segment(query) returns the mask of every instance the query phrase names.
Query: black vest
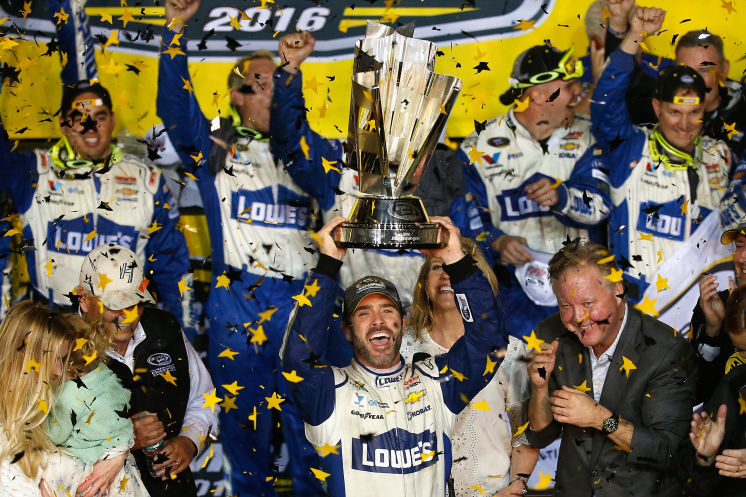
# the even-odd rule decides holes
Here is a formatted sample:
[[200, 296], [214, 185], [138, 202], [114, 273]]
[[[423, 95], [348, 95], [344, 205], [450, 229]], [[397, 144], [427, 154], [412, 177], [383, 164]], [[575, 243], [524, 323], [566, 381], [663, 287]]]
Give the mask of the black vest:
[[[188, 358], [181, 329], [175, 317], [169, 313], [152, 307], [146, 307], [140, 321], [146, 337], [134, 350], [134, 376], [127, 365], [107, 357], [107, 365], [119, 378], [124, 386], [132, 392], [129, 415], [144, 411], [156, 413], [163, 424], [168, 439], [180, 434], [189, 397], [190, 384]], [[188, 468], [178, 475], [176, 479], [165, 481], [154, 479], [149, 475], [145, 458], [141, 450], [133, 451], [144, 485], [152, 496], [196, 496], [197, 492], [191, 472]], [[163, 377], [168, 371], [175, 379], [175, 386]]]

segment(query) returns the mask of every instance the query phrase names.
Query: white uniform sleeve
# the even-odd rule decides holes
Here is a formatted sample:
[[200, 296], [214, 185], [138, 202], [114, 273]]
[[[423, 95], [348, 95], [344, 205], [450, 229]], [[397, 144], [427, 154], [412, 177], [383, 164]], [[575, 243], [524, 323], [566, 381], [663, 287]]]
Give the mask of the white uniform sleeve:
[[209, 394], [214, 388], [212, 379], [199, 356], [182, 331], [187, 353], [190, 379], [190, 387], [189, 398], [182, 426], [182, 435], [193, 441], [198, 450], [198, 454], [202, 451], [208, 434], [216, 435], [217, 429], [217, 418], [220, 408], [216, 406], [214, 411], [207, 407], [203, 407], [205, 397], [201, 394]]

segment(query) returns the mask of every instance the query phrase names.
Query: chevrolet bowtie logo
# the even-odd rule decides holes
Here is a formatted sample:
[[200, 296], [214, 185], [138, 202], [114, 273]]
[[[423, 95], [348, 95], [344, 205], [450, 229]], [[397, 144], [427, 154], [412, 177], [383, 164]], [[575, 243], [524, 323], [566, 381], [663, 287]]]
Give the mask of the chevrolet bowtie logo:
[[[343, 18], [340, 22], [339, 27], [339, 31], [345, 33], [351, 28], [365, 26], [369, 20], [384, 23], [393, 24], [401, 17], [431, 17], [454, 14], [478, 10], [474, 8], [444, 7], [396, 7], [392, 8], [382, 7], [358, 7], [352, 8], [348, 7], [344, 9]], [[355, 19], [347, 19], [352, 16]]]

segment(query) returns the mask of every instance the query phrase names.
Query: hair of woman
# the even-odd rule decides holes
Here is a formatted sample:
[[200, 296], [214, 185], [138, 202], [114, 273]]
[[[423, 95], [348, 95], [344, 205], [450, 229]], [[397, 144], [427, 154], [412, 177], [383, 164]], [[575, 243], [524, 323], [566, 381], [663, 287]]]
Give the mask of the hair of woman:
[[[427, 281], [433, 259], [432, 257], [426, 257], [425, 261], [421, 267], [413, 293], [413, 302], [412, 309], [410, 313], [409, 325], [415, 338], [419, 340], [423, 335], [423, 331], [429, 329], [432, 324], [433, 315], [432, 308], [432, 304], [426, 292], [427, 286]], [[461, 244], [465, 254], [470, 254], [476, 263], [477, 267], [488, 280], [495, 296], [498, 292], [498, 282], [496, 277], [478, 246], [471, 238], [461, 237]]]
[[0, 325], [0, 430], [0, 458], [10, 458], [30, 478], [35, 478], [39, 470], [44, 467], [45, 451], [54, 449], [46, 434], [45, 426], [43, 422], [55, 400], [55, 395], [63, 380], [62, 376], [53, 379], [53, 374], [58, 358], [63, 371], [68, 357], [61, 357], [64, 344], [72, 344], [78, 335], [75, 327], [77, 322], [68, 315], [53, 311], [41, 304], [25, 301], [14, 306]]

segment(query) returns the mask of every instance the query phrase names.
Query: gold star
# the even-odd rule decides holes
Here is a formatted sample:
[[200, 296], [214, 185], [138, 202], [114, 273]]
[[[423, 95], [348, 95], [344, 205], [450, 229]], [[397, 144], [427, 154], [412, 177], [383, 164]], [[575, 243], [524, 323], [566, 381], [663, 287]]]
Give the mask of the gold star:
[[225, 272], [222, 273], [224, 274], [219, 275], [216, 280], [217, 280], [217, 284], [216, 284], [215, 288], [225, 287], [229, 291], [230, 279], [227, 277]]
[[194, 90], [189, 79], [182, 77], [181, 78], [184, 84], [182, 88], [187, 90], [190, 95], [192, 95], [194, 91]]
[[486, 411], [490, 411], [490, 409], [489, 405], [487, 401], [482, 400], [472, 404], [470, 406], [475, 409]]
[[126, 28], [128, 22], [135, 22], [135, 18], [133, 17], [131, 12], [130, 10], [125, 8], [124, 11], [123, 15], [116, 19], [122, 21], [125, 28]]
[[119, 45], [118, 35], [119, 31], [117, 30], [113, 30], [110, 34], [103, 46], [103, 50], [111, 45]]
[[0, 49], [7, 50], [8, 50], [18, 45], [17, 41], [16, 43], [12, 38], [5, 37], [1, 37], [3, 38], [0, 38]]
[[267, 401], [267, 409], [276, 409], [281, 411], [280, 404], [286, 400], [279, 395], [274, 391], [271, 397], [264, 397]]
[[613, 283], [614, 283], [622, 281], [623, 277], [623, 271], [624, 270], [611, 268], [610, 270], [610, 274], [604, 277], [608, 280]]
[[522, 100], [517, 100], [515, 101], [514, 112], [517, 113], [524, 112], [529, 106], [530, 100], [528, 96], [527, 96]]
[[645, 295], [643, 302], [635, 305], [635, 308], [644, 313], [655, 317], [659, 314], [655, 308], [655, 304], [657, 301], [657, 299], [651, 299]]
[[112, 282], [112, 280], [104, 273], [99, 273], [99, 282], [97, 286], [97, 288], [101, 289], [102, 291], [103, 292], [108, 284]]
[[182, 278], [179, 282], [178, 284], [178, 288], [181, 296], [183, 297], [183, 295], [184, 291], [189, 290], [192, 288], [188, 286], [186, 282], [186, 278]]
[[740, 394], [738, 400], [740, 406], [739, 415], [746, 414], [746, 402]]
[[526, 424], [520, 426], [516, 431], [516, 433], [512, 436], [515, 437], [516, 437], [523, 433], [528, 427], [529, 426], [529, 422], [524, 423]]
[[271, 307], [257, 315], [261, 318], [260, 319], [258, 323], [260, 324], [266, 321], [269, 321], [274, 313], [278, 310], [278, 307]]
[[73, 350], [74, 351], [76, 351], [82, 349], [83, 345], [88, 342], [88, 340], [84, 338], [79, 338], [76, 340], [76, 344]]
[[15, 228], [11, 228], [2, 236], [4, 237], [13, 236], [17, 234], [21, 234], [21, 231]]
[[179, 47], [174, 46], [170, 46], [165, 50], [162, 52], [168, 54], [171, 56], [171, 60], [172, 58], [173, 60], [176, 55], [185, 55], [185, 51], [184, 53]]
[[40, 369], [41, 364], [37, 362], [33, 359], [32, 359], [27, 362], [27, 364], [24, 372], [28, 372], [30, 369], [34, 369], [34, 371], [38, 373]]
[[535, 330], [532, 330], [530, 336], [523, 336], [524, 340], [525, 340], [527, 345], [526, 350], [528, 352], [534, 349], [541, 354], [540, 344], [544, 343], [545, 341], [535, 336]]
[[285, 372], [282, 372], [283, 376], [287, 379], [286, 380], [292, 383], [297, 383], [304, 380], [303, 379], [303, 378], [298, 375], [297, 374], [295, 370], [294, 370], [289, 373]]
[[317, 293], [321, 288], [318, 284], [317, 281], [319, 280], [315, 279], [314, 280], [311, 285], [304, 285], [305, 291], [306, 289], [306, 294], [304, 294], [308, 297], [315, 297]]
[[551, 473], [543, 473], [539, 470], [539, 480], [533, 488], [540, 490], [547, 488], [552, 481], [552, 477]]
[[230, 384], [225, 384], [221, 385], [223, 388], [235, 396], [236, 395], [238, 395], [239, 390], [244, 389], [245, 387], [238, 385], [237, 380]]
[[623, 363], [619, 370], [624, 371], [627, 377], [629, 377], [630, 372], [635, 369], [637, 369], [636, 365], [630, 360], [624, 356], [622, 356], [623, 362]]
[[591, 390], [587, 385], [587, 380], [585, 380], [579, 385], [573, 386], [573, 388], [579, 391], [584, 392], [588, 392]]
[[176, 381], [176, 377], [175, 377], [171, 374], [170, 370], [165, 370], [167, 371], [159, 376], [162, 376], [166, 382], [170, 383], [174, 386], [177, 386]]
[[233, 397], [226, 395], [224, 401], [220, 404], [219, 405], [224, 408], [224, 412], [227, 413], [232, 409], [238, 409], [235, 403], [235, 398], [237, 397]]
[[[24, 1], [23, 9], [19, 12], [21, 13], [23, 18], [25, 19], [31, 11], [31, 6], [32, 2], [33, 1], [29, 0], [28, 1]], [[6, 16], [4, 19], [3, 17], [3, 23], [7, 18]], [[0, 24], [2, 24], [1, 21]]]
[[122, 71], [124, 67], [122, 64], [118, 64], [113, 57], [110, 57], [106, 65], [103, 65], [101, 68], [105, 73], [110, 74], [117, 74]]
[[319, 469], [314, 468], [310, 468], [311, 471], [316, 478], [321, 481], [325, 481], [328, 476], [330, 476], [330, 474], [323, 471]]
[[312, 305], [309, 299], [302, 293], [292, 297], [292, 300], [293, 299], [299, 302], [299, 307], [303, 307], [305, 305], [312, 306]]
[[120, 480], [119, 486], [120, 490], [120, 492], [125, 492], [126, 485], [130, 478], [124, 477]]
[[64, 7], [61, 7], [59, 12], [57, 12], [52, 16], [57, 19], [56, 25], [57, 24], [58, 25], [67, 23], [69, 16], [69, 14], [65, 11]]
[[230, 348], [226, 348], [218, 355], [219, 359], [221, 357], [226, 357], [230, 359], [230, 360], [234, 360], [234, 356], [239, 354], [239, 352], [232, 351]]
[[216, 404], [223, 400], [222, 398], [216, 396], [216, 389], [214, 388], [209, 394], [203, 393], [201, 394], [205, 397], [205, 401], [202, 408], [209, 407], [213, 411]]
[[53, 261], [50, 257], [49, 260], [47, 264], [43, 266], [47, 271], [47, 277], [50, 277], [52, 274], [53, 265], [52, 263]]
[[108, 22], [109, 24], [113, 24], [113, 19], [111, 14], [107, 13], [101, 13], [100, 16], [100, 23]]
[[391, 24], [395, 23], [400, 16], [397, 14], [393, 12], [389, 11], [385, 11], [383, 16], [380, 20], [381, 23], [387, 23]]
[[85, 365], [87, 366], [97, 358], [97, 352], [94, 350], [92, 354], [88, 356], [89, 355], [82, 355], [82, 356], [85, 361]]
[[604, 21], [607, 19], [611, 16], [611, 13], [606, 7], [602, 7], [602, 21]]
[[202, 160], [203, 156], [202, 152], [200, 150], [199, 153], [195, 155], [190, 155], [190, 157], [195, 161], [193, 162], [198, 163]]
[[315, 75], [313, 77], [309, 79], [304, 82], [304, 86], [313, 92], [318, 94], [318, 89], [321, 84], [318, 80], [317, 82]]
[[333, 170], [339, 173], [341, 173], [340, 169], [336, 167], [333, 166], [338, 162], [336, 161], [328, 161], [326, 158], [322, 157], [322, 165], [324, 169], [325, 173], [329, 173], [330, 170]]
[[526, 31], [534, 28], [535, 20], [528, 20], [520, 19], [518, 24], [512, 29], [517, 30], [519, 30]]
[[310, 160], [309, 152], [310, 148], [306, 141], [305, 136], [302, 136], [300, 140], [300, 146], [302, 151], [304, 155], [307, 160]]
[[488, 354], [487, 356], [487, 360], [485, 370], [483, 374], [483, 376], [487, 375], [489, 373], [494, 373], [495, 366], [497, 365], [497, 362], [492, 360]]
[[737, 130], [736, 131], [735, 125], [736, 127], [736, 123], [734, 120], [734, 122], [730, 124], [724, 123], [724, 128], [728, 133], [728, 139], [730, 140], [734, 134], [740, 134], [741, 132]]
[[37, 401], [39, 405], [39, 406], [37, 410], [43, 412], [46, 416], [48, 413], [48, 406], [47, 401], [40, 398]]
[[253, 413], [247, 417], [248, 421], [254, 422], [253, 423], [253, 429], [256, 430], [257, 414], [256, 406], [254, 406], [253, 409]]
[[657, 253], [657, 262], [655, 263], [660, 263], [662, 260], [663, 259], [662, 252], [660, 249]]
[[670, 289], [667, 278], [663, 278], [662, 275], [658, 274], [656, 284], [658, 294], [659, 293], [664, 290], [666, 289]]
[[316, 450], [320, 453], [318, 454], [323, 458], [330, 454], [334, 454], [339, 455], [338, 449], [341, 446], [337, 445], [329, 445], [325, 443], [323, 446], [315, 446]]
[[138, 306], [135, 305], [130, 308], [123, 309], [124, 314], [125, 318], [122, 322], [122, 324], [126, 324], [134, 322], [139, 316], [138, 310]]
[[180, 46], [180, 39], [183, 35], [183, 33], [177, 33], [176, 35], [175, 33], [170, 43], [169, 42], [169, 46], [175, 45], [176, 46]]
[[256, 329], [248, 328], [252, 333], [252, 337], [249, 343], [255, 343], [259, 345], [263, 345], [268, 339], [262, 325], [259, 325]]
[[460, 381], [461, 382], [465, 380], [463, 379], [468, 379], [463, 374], [456, 371], [451, 368], [449, 368], [454, 377]]
[[[721, 0], [721, 7], [727, 10], [728, 13], [732, 13], [736, 12], [736, 11], [733, 5], [733, 2], [725, 2], [725, 0]], [[730, 135], [729, 138], [730, 140]]]
[[149, 234], [151, 234], [161, 229], [163, 227], [161, 226], [160, 226], [156, 220], [153, 220], [153, 222], [151, 226], [149, 226], [146, 228]]
[[688, 205], [689, 201], [687, 198], [682, 204], [680, 207], [680, 208], [682, 215], [687, 215], [688, 213]]
[[482, 164], [481, 157], [484, 153], [484, 152], [477, 150], [476, 146], [474, 144], [471, 149], [468, 153], [469, 161], [470, 159], [469, 165], [474, 164], [472, 163], [477, 162], [481, 165]]
[[424, 461], [422, 462], [427, 461], [436, 455], [436, 453], [433, 449], [433, 451], [425, 452], [424, 450], [421, 454], [421, 460]]
[[240, 21], [240, 16], [232, 17], [229, 14], [230, 24], [230, 25], [234, 27], [235, 30], [240, 30], [241, 26]]
[[648, 233], [646, 234], [638, 231], [638, 234], [640, 238], [638, 238], [638, 241], [642, 241], [643, 240], [652, 242], [652, 233]]

